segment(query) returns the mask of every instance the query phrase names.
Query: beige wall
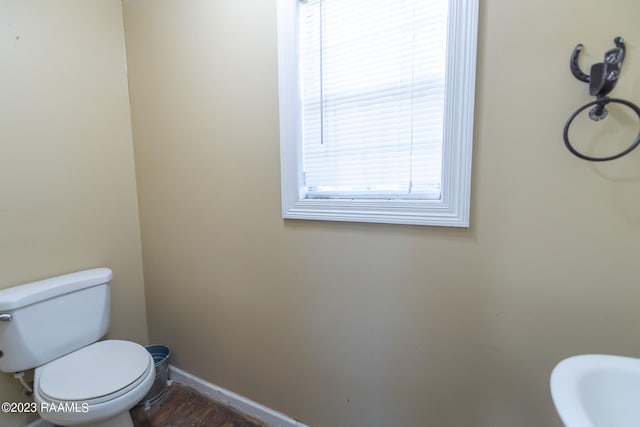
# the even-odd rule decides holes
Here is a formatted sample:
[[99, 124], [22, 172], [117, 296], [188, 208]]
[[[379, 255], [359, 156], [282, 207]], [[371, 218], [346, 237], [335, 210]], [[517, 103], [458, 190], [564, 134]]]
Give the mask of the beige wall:
[[150, 340], [171, 345], [174, 364], [210, 381], [315, 426], [358, 426], [521, 427], [560, 426], [548, 390], [548, 376], [559, 359], [578, 353], [601, 352], [640, 356], [638, 260], [640, 237], [640, 151], [611, 164], [590, 164], [572, 157], [561, 143], [563, 122], [574, 109], [588, 100], [586, 85], [573, 79], [568, 70], [569, 53], [578, 41], [586, 44], [584, 66], [600, 60], [618, 34], [628, 39], [629, 49], [621, 83], [613, 94], [640, 102], [640, 47], [639, 6], [635, 0], [527, 1], [481, 0], [471, 228], [461, 229], [281, 220], [280, 212], [275, 0], [125, 0], [124, 6], [149, 323]]
[[[110, 336], [146, 342], [147, 333], [130, 118], [128, 98], [121, 3], [117, 0], [0, 0], [0, 288], [54, 275], [97, 266], [109, 266], [115, 271], [112, 289], [113, 306]], [[8, 374], [0, 374], [0, 401], [14, 401], [20, 398], [21, 386]], [[0, 415], [1, 426], [24, 425], [27, 417]]]

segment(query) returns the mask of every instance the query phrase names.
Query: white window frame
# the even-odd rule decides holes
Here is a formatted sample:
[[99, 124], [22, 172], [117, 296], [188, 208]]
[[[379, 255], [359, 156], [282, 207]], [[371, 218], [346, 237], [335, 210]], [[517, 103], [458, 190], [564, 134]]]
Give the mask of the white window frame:
[[449, 0], [445, 89], [445, 103], [443, 136], [441, 198], [436, 200], [336, 199], [318, 199], [306, 198], [304, 192], [300, 98], [299, 94], [297, 34], [297, 14], [298, 0], [278, 0], [278, 48], [282, 212], [283, 218], [300, 219], [465, 227], [469, 226], [471, 176], [477, 38], [478, 0]]

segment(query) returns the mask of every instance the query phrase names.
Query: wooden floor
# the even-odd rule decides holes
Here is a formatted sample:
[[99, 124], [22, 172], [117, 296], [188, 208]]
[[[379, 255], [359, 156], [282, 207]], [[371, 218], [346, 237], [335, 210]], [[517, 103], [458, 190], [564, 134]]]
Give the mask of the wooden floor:
[[206, 397], [192, 388], [173, 382], [169, 387], [166, 395], [158, 402], [154, 404], [147, 410], [143, 408], [134, 408], [131, 413], [135, 427], [269, 427], [268, 425], [241, 414]]

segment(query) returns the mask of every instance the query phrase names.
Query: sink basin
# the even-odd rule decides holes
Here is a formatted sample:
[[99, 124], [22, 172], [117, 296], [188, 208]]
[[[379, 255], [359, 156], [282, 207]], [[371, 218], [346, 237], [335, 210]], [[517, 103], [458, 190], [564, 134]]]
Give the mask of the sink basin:
[[640, 359], [610, 355], [578, 355], [563, 360], [555, 367], [551, 375], [551, 392], [555, 407], [566, 427], [640, 427]]

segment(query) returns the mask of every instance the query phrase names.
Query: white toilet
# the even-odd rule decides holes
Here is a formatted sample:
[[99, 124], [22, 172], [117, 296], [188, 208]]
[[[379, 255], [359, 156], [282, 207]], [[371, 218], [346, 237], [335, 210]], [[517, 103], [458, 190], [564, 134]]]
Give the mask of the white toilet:
[[109, 284], [112, 278], [111, 269], [99, 268], [69, 274], [0, 290], [0, 371], [13, 373], [35, 368], [33, 391], [37, 410], [43, 419], [62, 426], [132, 427], [133, 423], [128, 411], [146, 395], [155, 380], [154, 359], [143, 346], [132, 342], [116, 340], [97, 341], [106, 334], [110, 321], [110, 299]]

